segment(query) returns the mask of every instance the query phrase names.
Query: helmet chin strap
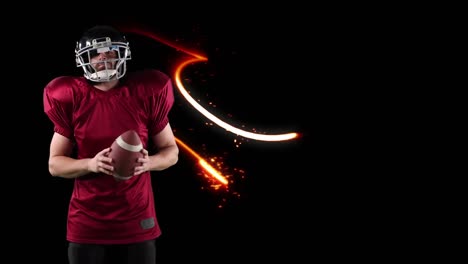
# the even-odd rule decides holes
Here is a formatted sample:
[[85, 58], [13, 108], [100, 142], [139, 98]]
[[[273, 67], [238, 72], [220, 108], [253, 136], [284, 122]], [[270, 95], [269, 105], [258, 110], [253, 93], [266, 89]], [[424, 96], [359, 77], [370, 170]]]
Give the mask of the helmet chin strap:
[[99, 82], [100, 81], [109, 81], [115, 78], [116, 76], [117, 70], [113, 70], [107, 69], [109, 70], [104, 70], [96, 72], [92, 74], [90, 74], [90, 78], [91, 80]]

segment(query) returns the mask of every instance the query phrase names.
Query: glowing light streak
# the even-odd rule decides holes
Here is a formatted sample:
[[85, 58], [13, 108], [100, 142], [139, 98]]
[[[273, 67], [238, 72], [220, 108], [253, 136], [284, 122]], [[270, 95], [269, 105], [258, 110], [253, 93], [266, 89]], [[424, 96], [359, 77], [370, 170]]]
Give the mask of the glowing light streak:
[[226, 185], [228, 184], [228, 183], [227, 179], [223, 176], [210, 165], [203, 159], [199, 159], [199, 164], [209, 173], [215, 178], [222, 183]]
[[186, 144], [176, 137], [176, 142], [181, 146], [188, 152], [197, 159], [201, 167], [206, 171], [215, 179], [225, 185], [226, 185], [228, 184], [228, 180], [219, 172], [214, 168], [199, 155]]
[[142, 28], [133, 26], [133, 27], [122, 26], [120, 29], [124, 32], [128, 32], [147, 37], [156, 41], [164, 44], [177, 50], [194, 57], [206, 60], [208, 59], [205, 56], [201, 55], [196, 52], [191, 51], [188, 49], [181, 47], [178, 45], [172, 42], [162, 38], [158, 36], [153, 33]]
[[298, 133], [272, 134], [269, 135], [256, 133], [243, 130], [235, 127], [223, 121], [198, 104], [189, 94], [185, 88], [181, 80], [180, 75], [183, 69], [189, 64], [209, 60], [204, 56], [183, 48], [171, 42], [165, 40], [148, 31], [135, 27], [130, 28], [125, 28], [124, 31], [142, 35], [162, 43], [195, 57], [181, 62], [175, 71], [175, 76], [176, 86], [187, 101], [198, 111], [214, 123], [230, 132], [243, 137], [263, 141], [281, 141], [290, 140], [298, 137]]
[[225, 129], [230, 132], [248, 138], [264, 141], [280, 141], [289, 140], [297, 137], [299, 135], [296, 133], [292, 133], [273, 135], [258, 134], [256, 133], [246, 131], [235, 127], [223, 121], [217, 117], [212, 114], [195, 101], [189, 94], [182, 83], [180, 75], [183, 69], [189, 64], [207, 60], [204, 58], [194, 58], [186, 60], [180, 63], [175, 72], [175, 77], [176, 85], [181, 93], [190, 104], [197, 110], [206, 117], [219, 126]]
[[[225, 122], [211, 113], [195, 101], [189, 94], [183, 84], [180, 77], [182, 70], [186, 68], [189, 64], [203, 62], [208, 60], [206, 56], [201, 55], [197, 52], [181, 47], [174, 42], [168, 41], [156, 35], [150, 31], [145, 29], [140, 26], [124, 26], [120, 28], [122, 32], [129, 32], [149, 38], [166, 45], [193, 57], [176, 65], [174, 76], [177, 88], [184, 97], [196, 110], [214, 123], [232, 133], [242, 136], [242, 137], [265, 141], [281, 141], [293, 139], [299, 136], [299, 134], [294, 132], [282, 134], [270, 135], [255, 133], [237, 128]], [[207, 172], [205, 175], [210, 176], [217, 181], [224, 185], [228, 185], [228, 179], [214, 168], [186, 144], [176, 137], [177, 144], [198, 160], [199, 165]]]

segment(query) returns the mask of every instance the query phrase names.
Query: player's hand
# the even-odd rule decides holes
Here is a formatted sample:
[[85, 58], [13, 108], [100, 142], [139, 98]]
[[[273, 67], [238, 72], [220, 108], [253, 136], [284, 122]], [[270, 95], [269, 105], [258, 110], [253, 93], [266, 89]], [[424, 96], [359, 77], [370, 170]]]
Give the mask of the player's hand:
[[99, 173], [104, 173], [109, 175], [113, 175], [113, 171], [114, 169], [112, 165], [111, 166], [112, 160], [112, 159], [108, 157], [109, 154], [111, 150], [110, 146], [109, 148], [104, 149], [98, 153], [97, 152], [96, 156], [88, 161], [88, 170], [92, 172]]
[[144, 172], [149, 171], [150, 165], [149, 163], [150, 161], [149, 157], [148, 152], [147, 150], [143, 148], [141, 151], [141, 152], [143, 155], [143, 157], [138, 159], [139, 166], [136, 166], [135, 169], [135, 175], [138, 175]]

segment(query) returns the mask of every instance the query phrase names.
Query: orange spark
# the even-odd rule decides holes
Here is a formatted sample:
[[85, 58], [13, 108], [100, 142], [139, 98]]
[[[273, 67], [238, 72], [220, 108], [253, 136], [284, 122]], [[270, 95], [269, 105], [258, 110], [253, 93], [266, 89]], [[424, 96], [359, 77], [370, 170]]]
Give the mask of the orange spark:
[[228, 181], [225, 176], [224, 176], [214, 168], [204, 159], [186, 144], [176, 137], [176, 142], [195, 158], [197, 159], [201, 167], [206, 171], [215, 179], [225, 185], [227, 185]]

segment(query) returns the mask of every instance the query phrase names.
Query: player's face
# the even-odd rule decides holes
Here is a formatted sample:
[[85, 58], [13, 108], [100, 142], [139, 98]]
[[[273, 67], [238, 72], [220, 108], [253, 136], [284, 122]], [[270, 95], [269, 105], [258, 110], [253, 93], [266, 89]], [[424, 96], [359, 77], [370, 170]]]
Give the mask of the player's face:
[[[98, 71], [105, 70], [106, 66], [104, 61], [108, 60], [112, 60], [117, 58], [117, 51], [113, 50], [109, 51], [100, 53], [95, 56], [91, 58], [91, 63], [94, 68]], [[107, 69], [114, 69], [116, 62], [117, 61], [108, 61], [107, 64]]]

